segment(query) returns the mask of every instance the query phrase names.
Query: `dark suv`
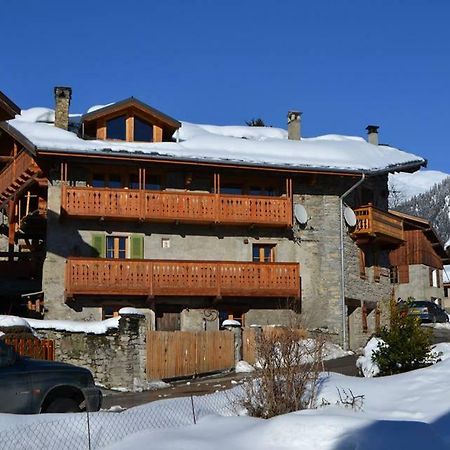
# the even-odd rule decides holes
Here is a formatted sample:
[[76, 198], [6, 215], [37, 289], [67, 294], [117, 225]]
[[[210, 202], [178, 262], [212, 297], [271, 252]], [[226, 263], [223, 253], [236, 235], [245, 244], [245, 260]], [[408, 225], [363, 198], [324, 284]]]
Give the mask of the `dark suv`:
[[101, 405], [102, 395], [100, 389], [95, 386], [93, 376], [89, 370], [69, 364], [57, 362], [31, 359], [26, 357], [20, 357], [13, 348], [0, 340], [0, 413], [9, 413], [31, 414], [44, 412], [49, 413], [93, 411], [98, 411]]
[[441, 308], [436, 304], [431, 301], [423, 300], [419, 301], [415, 300], [408, 304], [408, 314], [419, 317], [422, 322], [432, 322], [430, 323], [442, 322], [444, 323], [449, 321], [449, 318], [445, 310]]

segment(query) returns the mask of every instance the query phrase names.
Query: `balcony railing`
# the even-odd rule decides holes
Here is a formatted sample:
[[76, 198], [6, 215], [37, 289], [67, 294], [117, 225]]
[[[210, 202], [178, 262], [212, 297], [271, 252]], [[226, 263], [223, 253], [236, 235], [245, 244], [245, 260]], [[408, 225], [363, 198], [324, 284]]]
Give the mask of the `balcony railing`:
[[62, 193], [62, 212], [69, 216], [76, 216], [84, 218], [99, 218], [116, 220], [129, 219], [162, 222], [198, 223], [215, 223], [229, 225], [255, 225], [279, 227], [288, 227], [292, 225], [292, 202], [289, 196], [280, 197], [218, 194], [189, 192], [155, 191], [124, 189], [80, 187], [70, 187], [63, 184]]
[[13, 161], [0, 172], [0, 198], [3, 200], [18, 189], [26, 181], [39, 171], [38, 167], [31, 156], [23, 150]]
[[300, 276], [298, 263], [262, 263], [240, 262], [198, 261], [109, 259], [95, 258], [68, 258], [66, 268], [66, 297], [73, 297], [79, 295], [118, 295], [155, 297], [160, 296], [197, 296], [230, 297], [283, 297], [300, 298]]
[[376, 208], [371, 205], [368, 205], [355, 209], [355, 213], [357, 220], [355, 231], [353, 232], [353, 236], [357, 238], [376, 238], [381, 241], [396, 243], [403, 242], [404, 238], [402, 220], [398, 217], [394, 215]]

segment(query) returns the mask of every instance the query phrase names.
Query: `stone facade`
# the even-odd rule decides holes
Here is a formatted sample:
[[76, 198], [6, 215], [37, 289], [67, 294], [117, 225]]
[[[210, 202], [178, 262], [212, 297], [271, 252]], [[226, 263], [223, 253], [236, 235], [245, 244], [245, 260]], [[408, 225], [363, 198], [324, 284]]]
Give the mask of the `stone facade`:
[[[233, 227], [213, 227], [131, 222], [102, 222], [94, 220], [60, 219], [61, 186], [57, 179], [49, 181], [48, 192], [47, 254], [44, 265], [43, 286], [48, 318], [56, 318], [97, 320], [101, 319], [101, 308], [91, 305], [80, 308], [66, 305], [64, 295], [65, 261], [68, 256], [92, 256], [92, 234], [99, 233], [141, 234], [144, 239], [144, 259], [175, 259], [252, 261], [252, 243], [276, 244], [276, 261], [281, 262], [299, 262], [302, 287], [301, 304], [293, 305], [292, 309], [257, 309], [258, 299], [254, 300], [255, 308], [250, 309], [245, 316], [246, 326], [271, 324], [286, 325], [298, 322], [312, 330], [319, 329], [329, 333], [331, 339], [342, 344], [343, 323], [347, 323], [347, 308], [342, 303], [341, 296], [339, 196], [355, 182], [354, 178], [325, 177], [314, 185], [306, 184], [300, 177], [294, 181], [294, 202], [302, 204], [306, 209], [310, 218], [305, 226], [295, 226], [293, 230], [274, 230], [261, 228]], [[349, 316], [350, 342], [353, 348], [363, 345], [375, 328], [375, 322], [370, 314], [378, 302], [391, 297], [391, 290], [388, 277], [382, 276], [377, 283], [371, 275], [372, 268], [367, 268], [369, 276], [364, 280], [359, 277], [359, 249], [345, 228], [344, 238], [345, 276], [345, 298], [353, 305], [360, 304]], [[187, 299], [188, 306], [181, 314], [181, 327], [185, 330], [217, 329], [218, 321], [206, 320], [205, 315], [196, 303], [196, 298]], [[374, 195], [374, 205], [387, 209], [387, 197], [386, 176], [370, 178], [365, 185]], [[72, 177], [71, 182], [81, 186], [87, 183], [82, 173], [75, 168], [71, 171]], [[362, 331], [361, 302], [365, 302], [368, 307], [368, 330]], [[151, 328], [155, 328], [154, 315], [146, 309]], [[351, 196], [347, 201], [357, 205], [359, 200]], [[137, 302], [134, 307], [149, 308], [146, 304]], [[383, 264], [387, 266], [387, 258], [385, 254], [381, 259]], [[162, 239], [170, 242], [169, 246], [162, 246]]]

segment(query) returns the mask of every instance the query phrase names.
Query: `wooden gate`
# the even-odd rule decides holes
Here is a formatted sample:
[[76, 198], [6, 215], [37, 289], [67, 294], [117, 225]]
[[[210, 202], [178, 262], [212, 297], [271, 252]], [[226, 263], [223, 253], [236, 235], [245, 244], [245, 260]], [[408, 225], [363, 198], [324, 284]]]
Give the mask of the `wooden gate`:
[[149, 331], [147, 337], [147, 379], [164, 379], [188, 376], [229, 369], [234, 367], [234, 334], [227, 331], [200, 331], [196, 332], [178, 331]]
[[30, 338], [6, 337], [4, 340], [6, 344], [11, 345], [19, 355], [23, 356], [27, 356], [35, 359], [50, 360], [54, 360], [54, 341], [46, 339]]

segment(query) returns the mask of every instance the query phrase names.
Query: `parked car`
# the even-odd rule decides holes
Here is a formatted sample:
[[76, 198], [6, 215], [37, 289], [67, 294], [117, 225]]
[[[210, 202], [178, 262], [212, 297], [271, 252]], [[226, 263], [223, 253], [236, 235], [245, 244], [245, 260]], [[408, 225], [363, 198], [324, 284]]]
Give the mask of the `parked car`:
[[430, 322], [434, 323], [439, 322], [448, 322], [449, 318], [445, 310], [441, 308], [436, 304], [431, 301], [427, 301], [412, 301], [408, 306], [408, 314], [411, 315], [418, 316], [422, 322]]
[[12, 347], [1, 341], [0, 342], [0, 413], [18, 413], [22, 414], [49, 413], [92, 411], [98, 411], [101, 405], [102, 395], [100, 389], [95, 386], [93, 376], [89, 370], [69, 364], [51, 361], [33, 359], [19, 356]]

